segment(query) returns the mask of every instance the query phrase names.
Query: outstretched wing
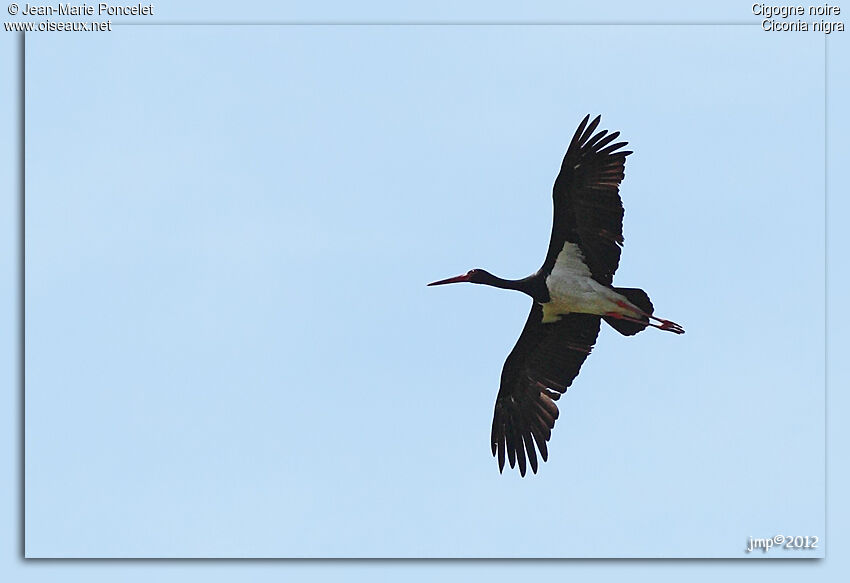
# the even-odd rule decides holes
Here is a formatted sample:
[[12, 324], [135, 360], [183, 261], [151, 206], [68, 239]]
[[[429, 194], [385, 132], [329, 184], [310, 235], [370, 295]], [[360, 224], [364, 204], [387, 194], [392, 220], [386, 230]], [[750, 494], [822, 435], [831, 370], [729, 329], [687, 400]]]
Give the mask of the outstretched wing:
[[593, 134], [600, 122], [599, 115], [588, 125], [589, 116], [586, 116], [578, 127], [563, 159], [562, 166], [553, 188], [554, 215], [552, 232], [547, 256], [542, 269], [548, 273], [554, 265], [557, 257], [566, 242], [578, 245], [593, 278], [604, 285], [610, 285], [619, 262], [621, 247], [623, 243], [622, 222], [624, 212], [618, 189], [624, 177], [625, 157], [633, 152], [619, 150], [628, 142], [614, 142], [619, 135], [619, 131], [608, 135], [606, 130]]
[[557, 322], [542, 324], [543, 314], [541, 305], [535, 302], [516, 345], [506, 360], [502, 372], [500, 389], [496, 400], [491, 438], [492, 455], [498, 456], [499, 470], [503, 471], [506, 455], [512, 468], [518, 463], [521, 476], [526, 474], [526, 457], [533, 472], [537, 471], [538, 463], [535, 443], [544, 462], [548, 457], [547, 443], [559, 413], [555, 402], [574, 380], [595, 342], [600, 328], [600, 316], [588, 314], [571, 314], [564, 316]]

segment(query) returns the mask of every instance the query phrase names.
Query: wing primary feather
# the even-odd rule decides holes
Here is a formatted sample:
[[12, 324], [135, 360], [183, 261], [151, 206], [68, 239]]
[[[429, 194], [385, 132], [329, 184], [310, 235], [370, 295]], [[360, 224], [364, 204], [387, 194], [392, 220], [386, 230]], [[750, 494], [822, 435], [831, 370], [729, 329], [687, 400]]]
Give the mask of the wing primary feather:
[[526, 473], [526, 459], [524, 446], [523, 442], [523, 438], [521, 433], [517, 431], [515, 435], [517, 440], [516, 448], [516, 452], [517, 460], [521, 477], [524, 477]]
[[540, 456], [545, 463], [549, 458], [549, 451], [546, 447], [546, 440], [547, 438], [542, 435], [534, 434], [534, 439], [537, 443], [537, 447], [540, 451]]
[[525, 451], [529, 463], [534, 473], [537, 471], [537, 459], [532, 434], [536, 428], [539, 422], [536, 415], [533, 407], [526, 407], [520, 412], [521, 420], [521, 424], [523, 428], [522, 435]]
[[515, 461], [523, 477], [525, 473], [525, 457], [523, 451], [523, 446], [521, 434], [519, 430], [518, 424], [516, 419], [512, 419], [513, 422], [510, 428], [509, 453], [513, 452]]
[[607, 136], [599, 142], [595, 146], [598, 150], [604, 147], [615, 139], [620, 135], [620, 131], [615, 131]]
[[587, 114], [583, 119], [576, 130], [570, 143], [571, 148], [568, 148], [568, 152], [571, 150], [573, 145], [578, 145], [580, 137], [582, 134], [590, 118], [590, 114]]
[[615, 150], [625, 146], [629, 143], [624, 141], [625, 142], [618, 142], [608, 146], [597, 153], [604, 156], [611, 155], [618, 158], [625, 154], [622, 152], [615, 152]]
[[503, 471], [505, 463], [505, 441], [503, 437], [499, 442], [498, 453], [498, 459], [500, 474]]
[[597, 143], [603, 139], [608, 132], [607, 130], [602, 130], [591, 138], [588, 142], [583, 145], [583, 148], [591, 150], [598, 150]]
[[528, 461], [533, 473], [537, 474], [538, 464], [535, 448], [532, 437], [531, 431], [527, 431], [524, 435], [523, 439], [525, 443], [525, 449], [528, 457]]
[[584, 131], [578, 143], [583, 146], [586, 141], [591, 134], [595, 131], [599, 124], [602, 116], [597, 116], [589, 125]]
[[511, 432], [506, 432], [506, 445], [508, 460], [510, 467], [514, 468], [516, 464], [516, 455], [514, 443], [514, 437]]

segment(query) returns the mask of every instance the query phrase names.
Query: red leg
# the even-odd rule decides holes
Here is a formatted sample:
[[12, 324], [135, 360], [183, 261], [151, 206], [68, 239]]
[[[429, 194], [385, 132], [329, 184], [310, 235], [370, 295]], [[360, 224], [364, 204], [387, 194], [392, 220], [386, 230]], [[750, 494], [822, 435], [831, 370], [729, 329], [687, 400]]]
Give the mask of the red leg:
[[605, 316], [637, 323], [643, 324], [663, 330], [670, 331], [677, 334], [683, 334], [684, 330], [681, 326], [672, 321], [656, 318], [652, 316], [646, 316], [662, 323], [660, 324], [656, 324], [628, 316], [615, 312], [607, 312]]

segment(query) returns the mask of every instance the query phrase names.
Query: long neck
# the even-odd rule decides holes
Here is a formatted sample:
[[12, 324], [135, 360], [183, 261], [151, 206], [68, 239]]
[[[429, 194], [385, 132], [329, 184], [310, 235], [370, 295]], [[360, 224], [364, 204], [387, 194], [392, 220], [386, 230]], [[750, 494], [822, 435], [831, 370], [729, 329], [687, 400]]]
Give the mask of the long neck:
[[498, 277], [487, 272], [485, 278], [479, 283], [499, 288], [519, 291], [528, 295], [537, 301], [544, 302], [549, 300], [548, 293], [545, 284], [538, 274], [516, 280], [509, 280]]

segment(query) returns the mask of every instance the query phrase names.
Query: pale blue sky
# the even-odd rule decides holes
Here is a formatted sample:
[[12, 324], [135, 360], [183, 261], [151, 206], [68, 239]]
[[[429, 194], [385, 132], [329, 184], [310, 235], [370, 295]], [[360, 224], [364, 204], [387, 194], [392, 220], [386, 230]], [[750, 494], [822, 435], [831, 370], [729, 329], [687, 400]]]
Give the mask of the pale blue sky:
[[[27, 46], [27, 551], [34, 556], [739, 556], [750, 536], [823, 534], [823, 36], [766, 34], [755, 27], [596, 27], [123, 27], [105, 38], [31, 35]], [[535, 477], [499, 476], [487, 443], [500, 366], [519, 333], [529, 306], [525, 297], [473, 286], [426, 290], [425, 282], [479, 266], [513, 278], [538, 268], [548, 239], [551, 182], [576, 123], [587, 112], [602, 113], [605, 127], [621, 130], [634, 149], [624, 186], [626, 248], [616, 282], [648, 289], [659, 313], [685, 324], [685, 337], [649, 332], [628, 340], [607, 329], [562, 405], [549, 460]]]

